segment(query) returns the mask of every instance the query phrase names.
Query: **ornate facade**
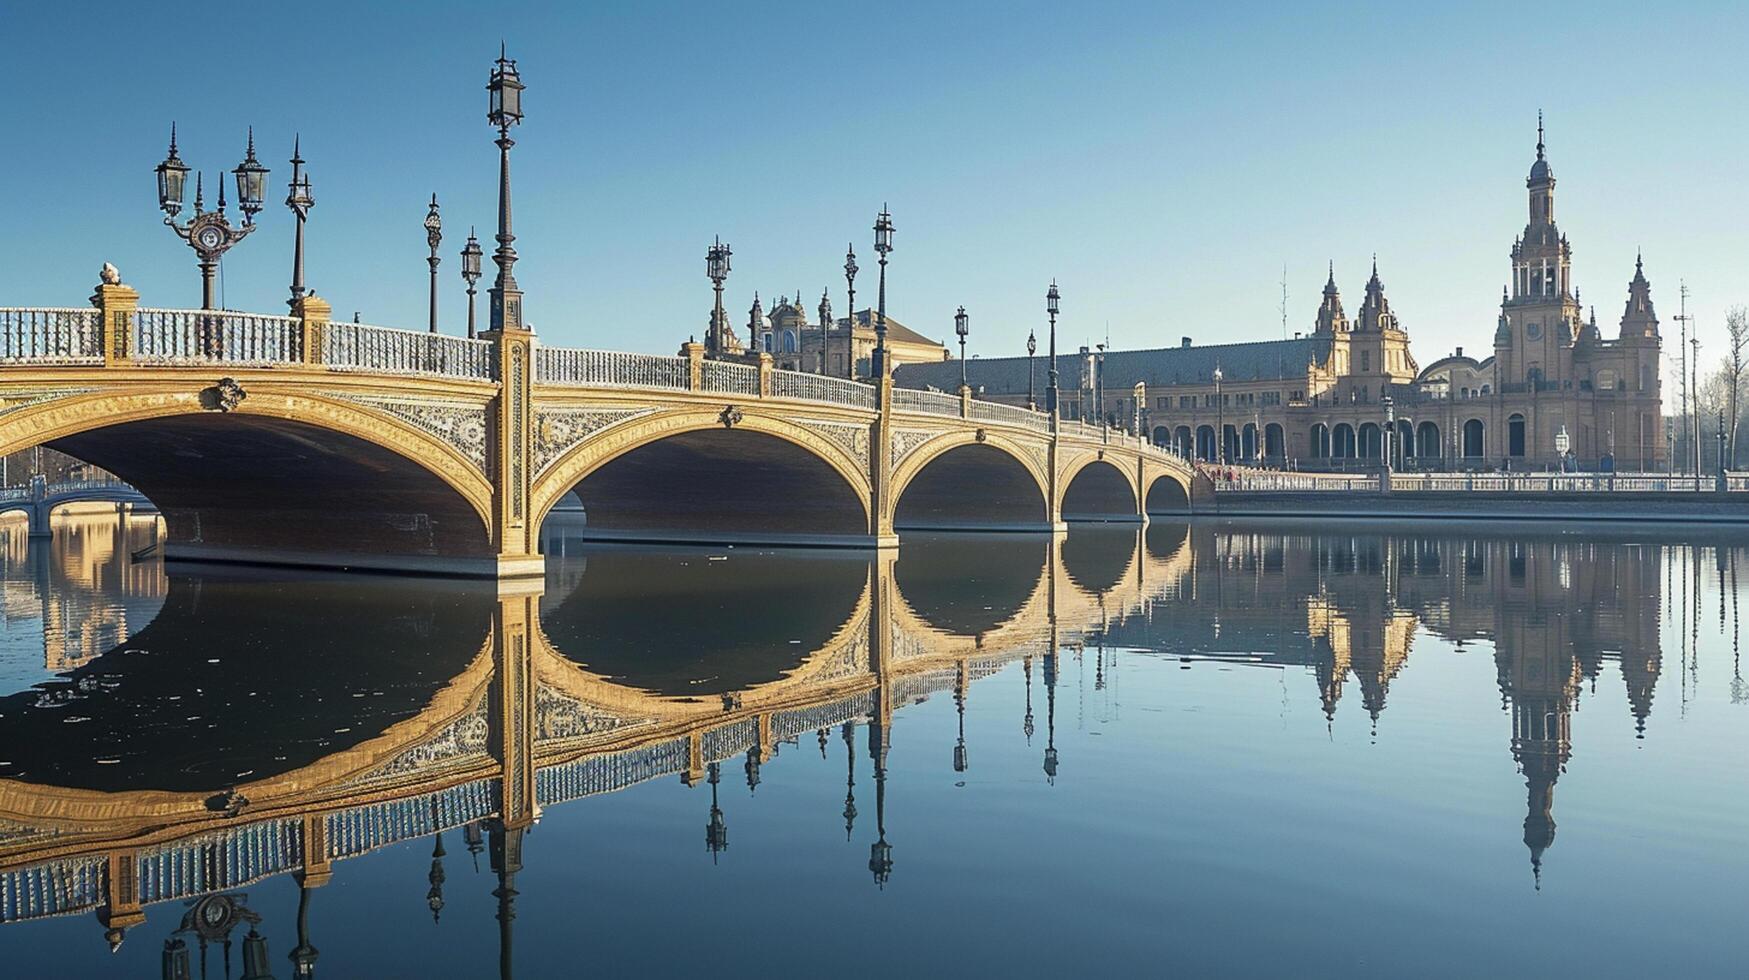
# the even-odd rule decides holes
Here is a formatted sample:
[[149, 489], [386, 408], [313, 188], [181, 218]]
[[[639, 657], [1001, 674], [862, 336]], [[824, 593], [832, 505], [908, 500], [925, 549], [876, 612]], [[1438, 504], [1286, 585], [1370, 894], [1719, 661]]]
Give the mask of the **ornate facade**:
[[[1585, 317], [1571, 275], [1571, 245], [1555, 224], [1555, 183], [1539, 130], [1537, 155], [1527, 178], [1529, 220], [1510, 251], [1511, 275], [1495, 330], [1492, 354], [1479, 361], [1458, 350], [1422, 369], [1410, 350], [1408, 330], [1393, 311], [1375, 261], [1356, 318], [1349, 319], [1331, 268], [1311, 330], [1290, 339], [1198, 346], [1185, 336], [1178, 347], [1098, 353], [1085, 349], [1058, 357], [1060, 402], [1065, 419], [1096, 418], [1101, 411], [1118, 426], [1148, 431], [1154, 441], [1196, 458], [1320, 469], [1376, 468], [1388, 453], [1394, 467], [1432, 469], [1662, 469], [1668, 460], [1661, 422], [1658, 324], [1643, 267], [1637, 262], [1615, 338], [1605, 339], [1593, 313]], [[1048, 366], [1044, 358], [977, 359], [968, 366], [969, 384], [982, 397], [1016, 404], [1043, 403]], [[905, 365], [895, 376], [900, 386], [957, 389], [959, 365]]]

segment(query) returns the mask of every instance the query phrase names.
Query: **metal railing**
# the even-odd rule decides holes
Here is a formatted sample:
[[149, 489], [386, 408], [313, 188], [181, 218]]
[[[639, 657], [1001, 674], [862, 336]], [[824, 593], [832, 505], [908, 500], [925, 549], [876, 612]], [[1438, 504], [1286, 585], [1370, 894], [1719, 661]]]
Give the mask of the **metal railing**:
[[961, 404], [959, 396], [942, 392], [903, 388], [895, 388], [892, 392], [892, 408], [897, 411], [958, 417], [961, 413]]
[[489, 341], [352, 323], [330, 323], [323, 328], [321, 363], [330, 369], [344, 371], [372, 371], [401, 374], [423, 374], [481, 380], [494, 380], [494, 345]]
[[145, 364], [177, 365], [190, 364], [216, 364], [240, 366], [270, 366], [302, 362], [302, 324], [298, 318], [219, 310], [184, 310], [140, 308], [133, 312], [129, 347], [133, 361]]
[[1014, 425], [1041, 432], [1049, 432], [1050, 420], [1048, 415], [1022, 407], [973, 399], [970, 408], [970, 418], [1002, 424]]
[[92, 309], [66, 308], [0, 308], [0, 362], [51, 364], [101, 363], [103, 358], [99, 311]]
[[873, 386], [859, 382], [812, 373], [786, 370], [773, 370], [772, 375], [772, 396], [777, 397], [822, 402], [871, 409], [876, 408], [876, 390]]
[[[1388, 479], [1391, 492], [1502, 493], [1530, 495], [1556, 493], [1714, 493], [1720, 488], [1717, 474], [1690, 475], [1666, 473], [1392, 473]], [[1288, 472], [1204, 463], [1198, 466], [1220, 492], [1378, 492], [1381, 487], [1381, 472], [1367, 474]], [[1729, 473], [1724, 480], [1726, 492], [1749, 492], [1749, 473]]]
[[535, 351], [536, 382], [544, 383], [685, 390], [689, 387], [690, 368], [686, 357], [540, 346]]
[[1380, 484], [1378, 475], [1284, 472], [1214, 464], [1199, 464], [1198, 469], [1209, 478], [1217, 492], [1331, 492], [1378, 491]]
[[752, 366], [721, 361], [706, 360], [701, 364], [701, 391], [714, 393], [751, 395], [757, 397], [760, 393], [759, 369]]

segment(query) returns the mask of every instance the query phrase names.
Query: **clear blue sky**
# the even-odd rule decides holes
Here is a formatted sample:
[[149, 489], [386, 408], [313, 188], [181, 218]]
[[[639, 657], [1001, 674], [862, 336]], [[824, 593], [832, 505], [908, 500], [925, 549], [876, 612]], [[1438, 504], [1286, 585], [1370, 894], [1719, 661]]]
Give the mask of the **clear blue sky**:
[[442, 273], [444, 329], [461, 331], [464, 299], [456, 255], [472, 222], [490, 251], [496, 168], [483, 87], [502, 35], [529, 85], [514, 161], [519, 264], [528, 318], [550, 343], [668, 352], [704, 328], [711, 298], [701, 256], [715, 233], [736, 249], [727, 298], [739, 325], [756, 289], [767, 298], [801, 289], [811, 308], [825, 286], [843, 314], [843, 248], [854, 239], [862, 265], [858, 300], [873, 300], [872, 217], [888, 201], [898, 229], [888, 291], [891, 314], [928, 335], [949, 338], [954, 307], [969, 308], [974, 354], [1018, 353], [1052, 276], [1062, 282], [1065, 347], [1109, 333], [1120, 347], [1280, 336], [1280, 276], [1288, 269], [1290, 329], [1309, 329], [1329, 258], [1351, 312], [1358, 307], [1371, 253], [1423, 364], [1457, 346], [1488, 348], [1510, 244], [1525, 222], [1524, 185], [1541, 107], [1578, 284], [1612, 336], [1639, 245], [1667, 333], [1674, 334], [1678, 278], [1687, 278], [1703, 338], [1717, 353], [1724, 307], [1749, 300], [1749, 76], [1740, 67], [1749, 19], [1740, 5], [1504, 4], [1441, 12], [1420, 5], [929, 3], [422, 5], [298, 3], [240, 15], [224, 4], [93, 9], [2, 0], [8, 40], [0, 114], [8, 234], [0, 237], [0, 305], [81, 305], [107, 260], [153, 305], [198, 305], [193, 254], [158, 223], [152, 179], [172, 119], [179, 121], [183, 158], [213, 178], [237, 164], [251, 123], [274, 190], [260, 230], [225, 261], [226, 305], [268, 311], [284, 309], [293, 223], [282, 202], [293, 133], [301, 131], [317, 201], [308, 232], [308, 279], [344, 315], [388, 325], [423, 326], [427, 271], [421, 218], [435, 189], [447, 224]]

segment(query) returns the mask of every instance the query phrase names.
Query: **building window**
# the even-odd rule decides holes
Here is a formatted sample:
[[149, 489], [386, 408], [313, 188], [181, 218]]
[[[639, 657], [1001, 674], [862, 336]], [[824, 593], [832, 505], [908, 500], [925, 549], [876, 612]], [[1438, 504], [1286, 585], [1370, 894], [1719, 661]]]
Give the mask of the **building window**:
[[1370, 352], [1366, 351], [1361, 351], [1361, 372], [1366, 373], [1370, 372]]

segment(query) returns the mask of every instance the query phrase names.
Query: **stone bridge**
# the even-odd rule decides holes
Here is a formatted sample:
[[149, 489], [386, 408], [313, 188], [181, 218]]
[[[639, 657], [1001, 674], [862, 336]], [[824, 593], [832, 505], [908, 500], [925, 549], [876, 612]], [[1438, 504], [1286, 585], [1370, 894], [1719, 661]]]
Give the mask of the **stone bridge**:
[[166, 516], [168, 557], [515, 577], [542, 573], [538, 533], [545, 515], [573, 492], [583, 501], [591, 537], [892, 548], [903, 529], [1060, 530], [1068, 520], [1146, 521], [1148, 513], [1185, 514], [1193, 472], [1182, 458], [1129, 434], [1070, 425], [1040, 413], [938, 392], [895, 389], [889, 376], [867, 383], [774, 369], [767, 355], [742, 361], [706, 359], [701, 344], [667, 356], [546, 347], [527, 329], [494, 330], [478, 340], [332, 321], [329, 303], [309, 295], [287, 316], [142, 308], [132, 287], [106, 281], [85, 308], [0, 308], [0, 454], [45, 444], [113, 472], [148, 496]]
[[29, 520], [29, 536], [35, 538], [47, 537], [51, 534], [50, 517], [55, 509], [65, 504], [79, 502], [114, 503], [120, 505], [150, 507], [152, 502], [134, 487], [119, 480], [100, 478], [68, 481], [52, 484], [38, 475], [25, 487], [0, 488], [0, 514], [18, 510], [26, 512]]

